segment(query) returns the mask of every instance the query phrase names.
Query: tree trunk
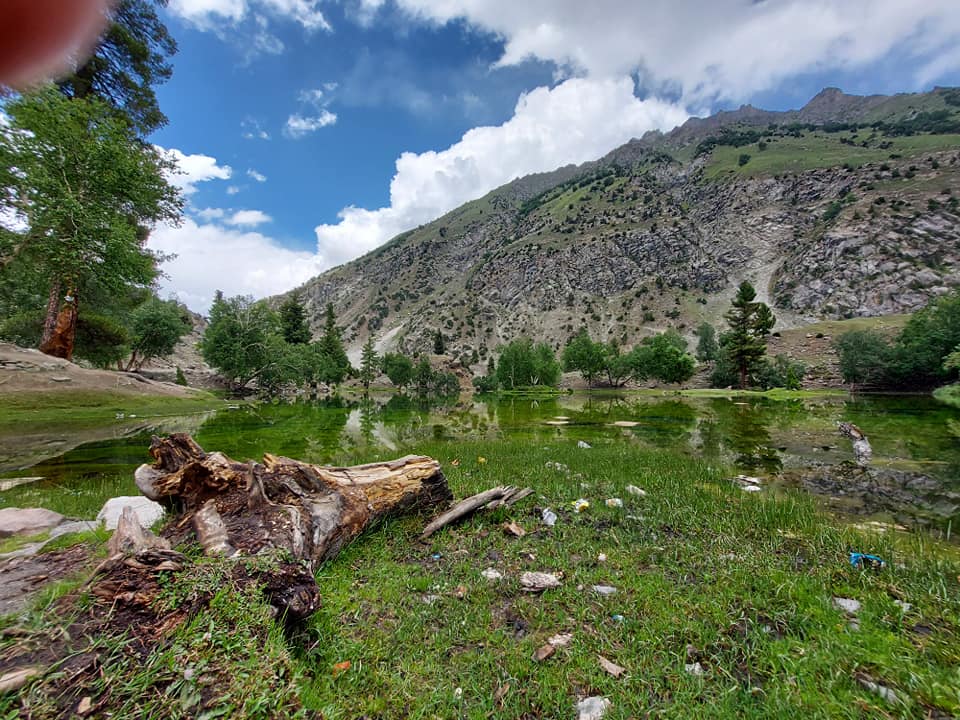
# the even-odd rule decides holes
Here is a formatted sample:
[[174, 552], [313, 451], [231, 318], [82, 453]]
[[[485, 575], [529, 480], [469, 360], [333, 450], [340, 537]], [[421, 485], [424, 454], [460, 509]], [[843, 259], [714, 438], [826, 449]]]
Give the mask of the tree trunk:
[[47, 343], [53, 335], [56, 325], [60, 302], [60, 297], [61, 283], [59, 279], [55, 279], [50, 288], [41, 342], [41, 346]]
[[318, 593], [313, 574], [318, 565], [331, 558], [368, 527], [392, 515], [448, 504], [453, 498], [437, 460], [421, 456], [407, 456], [393, 461], [343, 468], [318, 466], [267, 454], [262, 463], [239, 463], [218, 452], [207, 453], [187, 434], [174, 434], [167, 438], [154, 438], [149, 451], [157, 462], [139, 467], [135, 474], [137, 485], [147, 497], [181, 509], [165, 533], [175, 546], [195, 536], [208, 555], [240, 556], [271, 555], [282, 558], [276, 566], [260, 575], [273, 604], [293, 618], [304, 618], [318, 606]]
[[[72, 360], [75, 342], [78, 310], [78, 304], [75, 288], [70, 288], [62, 308], [56, 318], [54, 329], [48, 338], [42, 342], [39, 349], [43, 353], [68, 360]], [[50, 308], [48, 304], [48, 313]]]

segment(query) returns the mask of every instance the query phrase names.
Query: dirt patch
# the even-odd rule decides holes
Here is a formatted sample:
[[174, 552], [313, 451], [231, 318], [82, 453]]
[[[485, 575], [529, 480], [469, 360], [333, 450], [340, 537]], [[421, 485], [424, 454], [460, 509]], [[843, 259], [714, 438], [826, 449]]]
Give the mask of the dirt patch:
[[88, 545], [79, 545], [63, 550], [12, 559], [0, 564], [0, 615], [18, 612], [28, 604], [35, 593], [50, 583], [75, 575], [90, 566], [91, 550]]

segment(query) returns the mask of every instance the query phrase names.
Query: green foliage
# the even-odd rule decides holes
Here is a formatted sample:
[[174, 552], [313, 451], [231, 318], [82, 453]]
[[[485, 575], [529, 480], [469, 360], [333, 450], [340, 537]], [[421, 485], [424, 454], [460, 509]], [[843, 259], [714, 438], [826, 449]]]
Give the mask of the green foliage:
[[122, 0], [112, 6], [109, 12], [109, 24], [94, 49], [92, 55], [69, 76], [59, 81], [60, 90], [67, 96], [77, 98], [98, 97], [120, 112], [143, 137], [166, 124], [167, 119], [160, 110], [153, 86], [167, 81], [173, 75], [170, 59], [177, 51], [177, 45], [158, 16], [156, 5], [166, 6], [166, 0]]
[[319, 352], [324, 358], [319, 377], [322, 381], [331, 384], [338, 384], [350, 373], [351, 367], [342, 343], [341, 333], [336, 324], [332, 303], [328, 303], [325, 312], [324, 329], [321, 337], [317, 344]]
[[446, 351], [445, 339], [441, 330], [437, 329], [433, 336], [433, 353], [439, 355], [443, 355]]
[[541, 385], [554, 386], [559, 383], [560, 368], [552, 349], [544, 343], [533, 344], [532, 339], [520, 338], [509, 343], [501, 349], [496, 368], [496, 378], [500, 387], [511, 390], [519, 388]]
[[724, 316], [731, 330], [724, 334], [721, 340], [721, 350], [737, 369], [740, 389], [745, 389], [748, 385], [751, 376], [760, 366], [766, 351], [765, 338], [775, 324], [775, 319], [767, 304], [755, 301], [756, 293], [752, 285], [745, 280], [739, 287], [731, 308]]
[[239, 296], [225, 299], [219, 291], [210, 310], [209, 324], [200, 343], [201, 353], [205, 361], [231, 383], [240, 388], [245, 387], [252, 381], [260, 377], [276, 359], [271, 353], [277, 350], [276, 343], [267, 342], [279, 332], [277, 316], [264, 304], [254, 302], [252, 298]]
[[645, 339], [629, 353], [629, 361], [634, 378], [640, 381], [653, 378], [665, 383], [680, 383], [686, 381], [693, 375], [695, 368], [695, 360], [686, 350], [686, 343], [680, 335], [674, 331], [668, 331]]
[[290, 297], [280, 307], [279, 312], [281, 331], [286, 342], [292, 344], [308, 344], [311, 340], [311, 334], [304, 308], [295, 298]]
[[397, 353], [386, 353], [382, 359], [382, 367], [384, 372], [392, 383], [402, 391], [412, 381], [414, 374], [414, 366], [412, 360], [407, 356]]
[[23, 233], [4, 233], [1, 249], [0, 268], [30, 277], [33, 286], [58, 295], [67, 289], [79, 297], [81, 315], [89, 309], [85, 293], [96, 289], [103, 294], [123, 295], [132, 286], [146, 286], [157, 276], [157, 257], [145, 247], [149, 227], [157, 221], [177, 222], [182, 204], [179, 193], [166, 179], [175, 168], [172, 160], [163, 156], [153, 145], [139, 141], [129, 124], [104, 103], [94, 98], [69, 100], [49, 87], [11, 101], [4, 107], [10, 122], [0, 126], [0, 202], [18, 211], [28, 227]]
[[612, 342], [604, 345], [604, 369], [603, 371], [606, 376], [608, 384], [612, 387], [618, 387], [622, 385], [634, 374], [630, 355], [621, 353], [618, 343]]
[[176, 367], [176, 372], [175, 383], [178, 385], [185, 386], [189, 385], [187, 379], [181, 367], [178, 364]]
[[[78, 318], [75, 350], [74, 354], [77, 359], [82, 359], [102, 368], [113, 367], [127, 356], [130, 339], [127, 329], [113, 318], [95, 313], [85, 313]], [[0, 339], [25, 347], [36, 347], [39, 343], [42, 332], [44, 316], [42, 311], [34, 310], [16, 314], [0, 324]]]
[[870, 385], [886, 383], [894, 351], [890, 341], [883, 334], [873, 330], [857, 330], [845, 333], [833, 341], [839, 357], [840, 370], [844, 382]]
[[434, 371], [426, 357], [422, 357], [413, 370], [413, 382], [416, 394], [421, 398], [436, 397], [448, 397], [459, 393], [459, 382], [455, 374]]
[[179, 341], [192, 327], [189, 315], [175, 300], [163, 301], [154, 297], [139, 305], [132, 313], [130, 319], [130, 357], [126, 368], [140, 370], [144, 363], [154, 358], [169, 356]]
[[791, 360], [786, 354], [780, 354], [771, 359], [765, 358], [756, 373], [756, 382], [762, 389], [783, 388], [789, 390], [800, 390], [801, 382], [806, 370], [804, 364]]
[[836, 218], [842, 210], [843, 204], [839, 201], [834, 201], [827, 207], [822, 216], [823, 222], [829, 222]]
[[369, 337], [363, 347], [362, 351], [360, 372], [359, 376], [364, 388], [368, 389], [372, 381], [379, 375], [380, 369], [380, 358], [374, 347], [373, 338]]
[[716, 337], [716, 332], [713, 326], [706, 322], [702, 322], [695, 332], [698, 338], [696, 353], [697, 360], [704, 362], [717, 360], [719, 353], [719, 347]]
[[751, 160], [751, 155], [747, 153], [741, 153], [738, 158], [738, 165], [743, 166], [747, 164]]
[[606, 366], [607, 354], [602, 343], [592, 341], [586, 329], [582, 328], [574, 338], [565, 347], [562, 358], [563, 370], [569, 372], [575, 371], [580, 372], [586, 382], [592, 386], [597, 377], [603, 373]]

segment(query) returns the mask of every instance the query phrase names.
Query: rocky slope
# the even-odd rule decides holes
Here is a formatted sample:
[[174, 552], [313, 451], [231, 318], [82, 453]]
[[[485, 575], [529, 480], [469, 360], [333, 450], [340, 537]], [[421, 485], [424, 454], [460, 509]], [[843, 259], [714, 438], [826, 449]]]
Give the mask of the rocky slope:
[[781, 329], [817, 320], [911, 312], [960, 284], [960, 213], [954, 189], [960, 186], [960, 91], [941, 89], [918, 95], [855, 97], [828, 88], [800, 110], [778, 114], [749, 107], [690, 121], [668, 134], [650, 133], [617, 149], [598, 161], [517, 180], [428, 224], [401, 235], [364, 257], [318, 276], [296, 291], [318, 328], [324, 304], [333, 302], [350, 347], [356, 348], [372, 335], [381, 349], [429, 350], [431, 334], [440, 327], [453, 353], [479, 368], [496, 345], [522, 334], [560, 345], [583, 324], [596, 339], [614, 339], [631, 346], [641, 336], [673, 326], [688, 334], [702, 320], [718, 323], [738, 282], [749, 278], [775, 310]]

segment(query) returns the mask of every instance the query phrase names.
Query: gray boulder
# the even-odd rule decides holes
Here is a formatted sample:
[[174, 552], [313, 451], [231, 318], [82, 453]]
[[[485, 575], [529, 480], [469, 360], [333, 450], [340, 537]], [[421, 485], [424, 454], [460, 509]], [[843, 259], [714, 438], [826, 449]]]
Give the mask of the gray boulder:
[[142, 496], [121, 496], [108, 500], [97, 515], [97, 520], [103, 522], [106, 529], [115, 530], [124, 508], [130, 506], [133, 510], [141, 527], [148, 529], [164, 516], [165, 510], [160, 504]]
[[41, 508], [27, 508], [23, 509], [11, 507], [0, 509], [0, 538], [35, 535], [49, 530], [60, 524], [65, 519], [62, 515], [53, 511]]

